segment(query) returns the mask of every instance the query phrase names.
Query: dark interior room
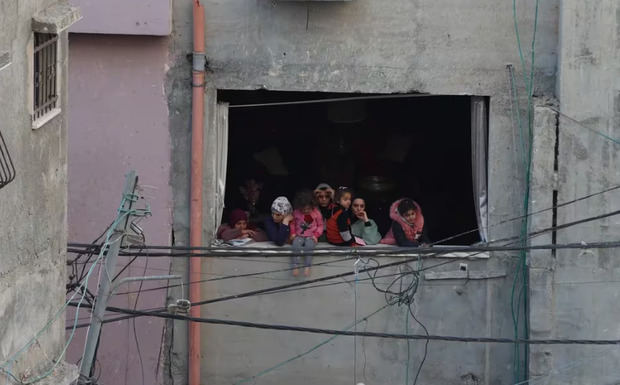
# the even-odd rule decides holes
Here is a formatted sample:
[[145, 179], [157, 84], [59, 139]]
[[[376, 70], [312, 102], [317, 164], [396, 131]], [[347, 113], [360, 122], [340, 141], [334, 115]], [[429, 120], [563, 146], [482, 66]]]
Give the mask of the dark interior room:
[[[419, 203], [422, 209], [429, 237], [433, 243], [478, 227], [476, 218], [472, 184], [471, 123], [470, 96], [377, 95], [260, 91], [225, 91], [218, 91], [218, 100], [230, 103], [226, 207], [232, 210], [239, 198], [239, 186], [249, 177], [263, 183], [260, 200], [267, 211], [272, 200], [279, 195], [285, 195], [292, 201], [296, 191], [303, 188], [312, 189], [321, 182], [329, 183], [332, 187], [346, 186], [354, 189], [355, 195], [365, 199], [368, 213], [384, 235], [390, 224], [388, 212], [391, 203], [400, 197], [410, 197]], [[480, 241], [478, 231], [473, 231], [442, 243], [465, 245]]]

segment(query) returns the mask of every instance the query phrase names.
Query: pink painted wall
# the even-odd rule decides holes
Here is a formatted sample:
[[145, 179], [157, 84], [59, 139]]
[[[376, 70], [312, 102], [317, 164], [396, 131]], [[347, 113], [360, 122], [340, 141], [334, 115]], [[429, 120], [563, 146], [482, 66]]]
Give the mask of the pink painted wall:
[[[171, 232], [172, 192], [169, 184], [170, 170], [170, 143], [167, 101], [164, 89], [168, 57], [168, 39], [160, 37], [93, 35], [70, 34], [69, 86], [69, 180], [68, 217], [70, 242], [90, 242], [100, 234], [114, 218], [120, 200], [126, 171], [135, 169], [139, 177], [139, 184], [152, 187], [144, 190], [154, 215], [141, 222], [148, 244], [169, 245]], [[98, 358], [101, 369], [101, 383], [118, 385], [142, 383], [140, 362], [137, 353], [132, 321], [118, 321], [104, 326]], [[144, 384], [161, 383], [161, 375], [157, 376], [163, 321], [140, 317], [135, 323], [144, 365]], [[169, 273], [170, 261], [166, 258], [137, 259], [125, 275], [160, 275]], [[164, 306], [166, 291], [158, 290], [140, 294], [137, 307], [142, 309]], [[72, 343], [67, 360], [75, 362], [81, 357], [86, 329], [80, 329]], [[112, 306], [133, 307], [136, 294], [115, 296]], [[143, 289], [165, 285], [165, 282], [144, 282]], [[136, 290], [139, 284], [119, 288], [119, 291]], [[91, 290], [96, 290], [97, 275], [92, 275]], [[119, 267], [128, 262], [128, 258], [120, 257]]]
[[171, 33], [171, 0], [70, 0], [71, 5], [79, 6], [83, 19], [72, 26], [69, 32], [84, 33], [113, 34], [148, 35], [165, 36]]

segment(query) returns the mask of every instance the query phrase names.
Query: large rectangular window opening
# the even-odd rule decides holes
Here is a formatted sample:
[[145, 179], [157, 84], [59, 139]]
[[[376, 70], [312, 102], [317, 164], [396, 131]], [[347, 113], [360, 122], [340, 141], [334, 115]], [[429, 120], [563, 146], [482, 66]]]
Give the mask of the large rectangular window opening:
[[477, 229], [486, 224], [486, 153], [487, 99], [464, 96], [332, 94], [328, 93], [218, 90], [218, 101], [229, 103], [227, 171], [224, 222], [227, 212], [244, 200], [239, 187], [250, 177], [262, 183], [257, 208], [268, 214], [270, 204], [276, 196], [285, 195], [292, 201], [297, 190], [304, 188], [314, 189], [318, 183], [325, 182], [336, 188], [340, 186], [352, 187], [358, 196], [365, 198], [368, 215], [376, 221], [382, 234], [386, 233], [391, 223], [388, 212], [392, 202], [401, 197], [410, 197], [421, 205], [430, 241], [435, 242], [452, 237], [443, 244], [466, 245], [476, 243], [485, 235]]

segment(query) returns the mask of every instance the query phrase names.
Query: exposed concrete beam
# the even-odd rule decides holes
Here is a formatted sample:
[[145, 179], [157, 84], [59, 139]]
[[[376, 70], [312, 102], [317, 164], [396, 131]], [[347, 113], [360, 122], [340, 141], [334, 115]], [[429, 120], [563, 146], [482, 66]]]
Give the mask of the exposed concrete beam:
[[67, 29], [73, 24], [81, 19], [81, 16], [78, 8], [64, 3], [57, 3], [32, 16], [32, 30], [35, 32], [44, 33], [57, 34]]

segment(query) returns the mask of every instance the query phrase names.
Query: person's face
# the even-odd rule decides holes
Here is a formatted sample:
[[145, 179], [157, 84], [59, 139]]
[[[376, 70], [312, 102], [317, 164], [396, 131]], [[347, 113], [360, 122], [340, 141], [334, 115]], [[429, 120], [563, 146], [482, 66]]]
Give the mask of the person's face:
[[416, 213], [413, 209], [409, 209], [403, 216], [403, 217], [408, 223], [413, 224], [416, 218]]
[[348, 209], [351, 205], [351, 194], [349, 193], [345, 193], [340, 197], [340, 201], [339, 203], [344, 209]]
[[316, 193], [316, 196], [319, 206], [323, 207], [327, 207], [329, 204], [331, 200], [331, 198], [330, 194], [326, 191], [320, 191]]
[[259, 200], [262, 186], [254, 180], [249, 180], [240, 189], [244, 198], [253, 205]]
[[245, 220], [240, 220], [234, 225], [235, 229], [242, 230], [248, 229], [247, 228], [247, 221]]
[[311, 206], [305, 206], [304, 208], [303, 206], [302, 212], [304, 215], [308, 215], [312, 213], [313, 207]]
[[275, 224], [276, 223], [281, 223], [284, 217], [284, 215], [276, 212], [272, 212], [272, 218]]
[[352, 209], [353, 213], [357, 216], [358, 215], [362, 212], [365, 211], [365, 202], [364, 200], [360, 198], [356, 198], [352, 203]]

